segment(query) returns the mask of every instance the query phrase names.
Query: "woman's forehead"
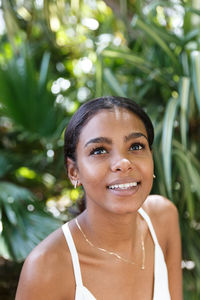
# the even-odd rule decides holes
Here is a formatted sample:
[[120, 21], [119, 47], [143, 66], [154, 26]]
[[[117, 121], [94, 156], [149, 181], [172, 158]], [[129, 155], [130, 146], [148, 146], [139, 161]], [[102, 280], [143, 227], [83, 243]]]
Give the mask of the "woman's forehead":
[[121, 121], [122, 119], [126, 120], [130, 119], [134, 120], [133, 119], [139, 120], [138, 119], [143, 123], [144, 123], [142, 119], [135, 113], [125, 108], [121, 107], [114, 106], [113, 108], [106, 109], [102, 109], [96, 112], [96, 113], [89, 117], [89, 118], [88, 122], [87, 120], [85, 126], [83, 126], [83, 128], [89, 123], [93, 120], [93, 122], [97, 122], [101, 120], [101, 119], [110, 120], [111, 117], [117, 121]]
[[109, 121], [108, 122], [112, 120], [112, 121], [121, 122], [122, 120], [127, 121], [131, 121], [134, 125], [134, 123], [138, 123], [138, 121], [144, 125], [144, 123], [138, 115], [133, 112], [128, 110], [128, 109], [120, 107], [116, 107], [116, 106], [110, 109], [103, 109], [99, 111], [93, 116], [90, 119], [87, 123], [87, 124], [92, 123], [96, 123], [100, 122], [100, 124], [102, 120], [107, 121]]
[[101, 132], [108, 133], [109, 130], [114, 133], [114, 131], [128, 128], [129, 130], [133, 129], [141, 131], [146, 134], [146, 129], [144, 124], [143, 122], [137, 115], [130, 111], [124, 108], [118, 107], [114, 107], [114, 108], [107, 110], [109, 109], [103, 109], [96, 113], [85, 125], [82, 129], [82, 130], [80, 134], [80, 138], [83, 137], [83, 138], [87, 136], [92, 134], [93, 135], [97, 132]]

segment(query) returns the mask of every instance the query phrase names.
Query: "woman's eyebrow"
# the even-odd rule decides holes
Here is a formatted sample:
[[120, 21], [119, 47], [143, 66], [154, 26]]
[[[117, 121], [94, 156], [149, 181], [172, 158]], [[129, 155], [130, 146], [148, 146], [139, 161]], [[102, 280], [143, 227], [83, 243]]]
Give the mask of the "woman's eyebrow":
[[[112, 144], [112, 140], [110, 138], [104, 137], [96, 137], [98, 138], [93, 138], [91, 139], [86, 143], [84, 147], [86, 147], [90, 144], [95, 143], [105, 143], [110, 145]], [[132, 132], [134, 133], [130, 133], [127, 137], [126, 135], [124, 139], [126, 143], [127, 142], [131, 139], [134, 138], [142, 137], [145, 137], [147, 140], [148, 142], [148, 139], [143, 133], [139, 132]]]
[[146, 135], [140, 132], [132, 132], [134, 133], [130, 133], [127, 137], [126, 135], [124, 139], [126, 143], [127, 142], [131, 139], [134, 138], [142, 137], [145, 137], [145, 140], [146, 138], [148, 142], [148, 139]]
[[110, 145], [111, 143], [112, 145], [112, 140], [106, 137], [96, 137], [98, 138], [94, 138], [90, 140], [86, 143], [84, 147], [86, 147], [90, 144], [95, 143], [105, 143]]

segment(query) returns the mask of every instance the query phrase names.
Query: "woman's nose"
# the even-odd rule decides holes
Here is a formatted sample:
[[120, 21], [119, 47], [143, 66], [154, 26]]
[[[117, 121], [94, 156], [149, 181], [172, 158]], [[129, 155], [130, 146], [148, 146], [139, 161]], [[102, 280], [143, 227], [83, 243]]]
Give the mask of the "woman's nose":
[[112, 164], [111, 169], [114, 172], [118, 171], [125, 172], [132, 169], [132, 163], [129, 159], [125, 158], [121, 158], [119, 159]]

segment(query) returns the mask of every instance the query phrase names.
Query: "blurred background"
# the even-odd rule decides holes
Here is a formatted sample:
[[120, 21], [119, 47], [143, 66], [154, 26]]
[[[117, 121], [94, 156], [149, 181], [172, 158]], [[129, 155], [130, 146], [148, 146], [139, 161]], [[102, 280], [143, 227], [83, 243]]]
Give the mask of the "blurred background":
[[153, 149], [156, 178], [152, 193], [159, 193], [171, 199], [179, 209], [181, 231], [183, 247], [184, 299], [191, 300], [200, 299], [200, 113], [200, 0], [182, 0], [161, 1], [139, 0], [110, 0], [104, 1], [90, 0], [0, 0], [0, 299], [7, 300], [14, 299], [17, 282], [23, 261], [31, 250], [36, 245], [50, 233], [79, 212], [81, 208], [80, 200], [82, 191], [78, 189], [74, 190], [67, 178], [63, 161], [63, 131], [71, 116], [82, 103], [92, 98], [104, 95], [114, 95], [125, 96], [135, 99], [149, 114], [154, 124], [156, 137]]

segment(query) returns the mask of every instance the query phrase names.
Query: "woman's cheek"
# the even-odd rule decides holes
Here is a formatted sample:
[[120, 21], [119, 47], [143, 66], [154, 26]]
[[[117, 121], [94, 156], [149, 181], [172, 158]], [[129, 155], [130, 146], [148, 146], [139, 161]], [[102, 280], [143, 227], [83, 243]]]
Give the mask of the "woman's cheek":
[[89, 160], [84, 160], [79, 166], [79, 173], [81, 178], [79, 179], [84, 178], [85, 183], [86, 182], [95, 182], [97, 179], [98, 176], [98, 182], [101, 177], [103, 179], [106, 173], [107, 167], [104, 162], [95, 162], [88, 159]]

